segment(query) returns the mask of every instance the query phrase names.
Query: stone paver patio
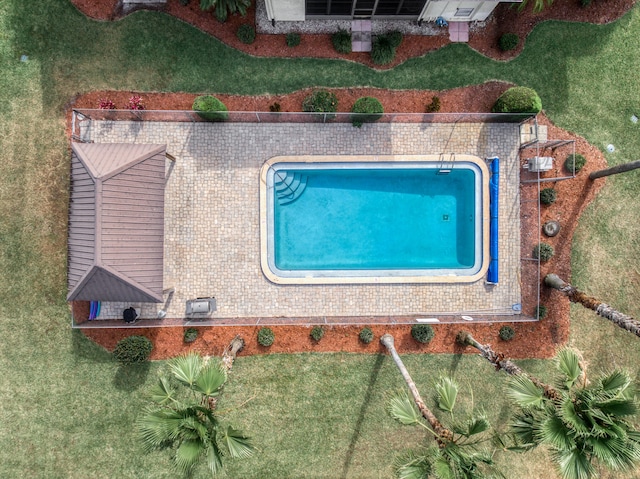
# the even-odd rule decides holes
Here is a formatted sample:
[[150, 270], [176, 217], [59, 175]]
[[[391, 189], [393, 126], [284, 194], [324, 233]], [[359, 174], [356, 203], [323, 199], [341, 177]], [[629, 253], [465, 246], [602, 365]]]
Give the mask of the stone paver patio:
[[[282, 318], [352, 316], [435, 316], [448, 313], [462, 314], [509, 315], [517, 313], [512, 306], [521, 303], [520, 268], [519, 128], [517, 123], [388, 123], [366, 124], [358, 129], [347, 123], [243, 123], [93, 121], [82, 127], [82, 139], [98, 142], [166, 143], [168, 152], [177, 159], [169, 170], [165, 196], [165, 288], [176, 288], [168, 308], [167, 318], [183, 318], [187, 299], [212, 296], [217, 299], [217, 312], [213, 318]], [[482, 280], [472, 284], [312, 285], [274, 285], [266, 279], [260, 267], [259, 204], [259, 169], [266, 160], [277, 155], [368, 155], [368, 161], [378, 155], [439, 154], [446, 152], [477, 155], [482, 158], [497, 156], [501, 159], [499, 260], [500, 280], [498, 285], [488, 285]], [[120, 318], [126, 304], [104, 304], [100, 319]], [[152, 319], [163, 305], [143, 305], [142, 317]]]

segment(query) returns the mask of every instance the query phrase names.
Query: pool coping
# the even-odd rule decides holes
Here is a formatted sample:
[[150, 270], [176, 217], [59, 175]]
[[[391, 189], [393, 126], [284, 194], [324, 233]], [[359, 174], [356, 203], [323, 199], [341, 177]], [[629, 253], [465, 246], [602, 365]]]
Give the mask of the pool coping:
[[489, 183], [490, 171], [485, 161], [478, 156], [465, 154], [455, 154], [455, 161], [472, 163], [481, 170], [481, 186], [482, 216], [481, 223], [482, 233], [481, 264], [479, 269], [476, 273], [469, 275], [442, 275], [436, 276], [414, 275], [392, 276], [321, 276], [289, 277], [281, 276], [273, 272], [269, 263], [269, 237], [267, 185], [267, 175], [273, 165], [279, 163], [396, 163], [444, 162], [441, 155], [309, 155], [293, 156], [283, 155], [275, 156], [265, 161], [260, 170], [260, 217], [259, 221], [260, 237], [260, 263], [263, 275], [271, 282], [275, 284], [295, 284], [299, 285], [322, 284], [411, 284], [415, 283], [448, 284], [473, 283], [486, 276], [490, 261], [489, 254]]

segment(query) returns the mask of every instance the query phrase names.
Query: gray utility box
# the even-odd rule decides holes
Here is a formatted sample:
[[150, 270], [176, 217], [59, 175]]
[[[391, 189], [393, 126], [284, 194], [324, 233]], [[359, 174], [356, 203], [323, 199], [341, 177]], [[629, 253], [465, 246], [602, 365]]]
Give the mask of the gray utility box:
[[217, 307], [215, 298], [212, 297], [208, 298], [200, 298], [192, 300], [188, 300], [186, 303], [186, 318], [200, 319], [209, 317], [216, 311]]
[[540, 157], [536, 156], [527, 160], [523, 166], [531, 172], [543, 172], [551, 170], [553, 166], [553, 157]]

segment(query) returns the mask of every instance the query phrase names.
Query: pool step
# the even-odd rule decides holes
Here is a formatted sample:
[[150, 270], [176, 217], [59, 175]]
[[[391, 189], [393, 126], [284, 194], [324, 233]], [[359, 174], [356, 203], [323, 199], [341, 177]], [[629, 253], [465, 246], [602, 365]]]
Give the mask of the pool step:
[[307, 176], [297, 173], [288, 172], [284, 174], [281, 172], [276, 172], [274, 179], [274, 187], [276, 191], [276, 196], [280, 205], [285, 205], [293, 202], [304, 192], [307, 181]]

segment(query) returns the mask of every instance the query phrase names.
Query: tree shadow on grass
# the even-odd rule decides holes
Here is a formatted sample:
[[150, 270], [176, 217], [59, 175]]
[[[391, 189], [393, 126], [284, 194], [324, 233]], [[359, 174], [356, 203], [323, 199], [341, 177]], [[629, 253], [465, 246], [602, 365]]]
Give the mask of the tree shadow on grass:
[[131, 392], [136, 390], [145, 384], [150, 370], [151, 364], [148, 360], [143, 362], [127, 365], [120, 365], [117, 370], [113, 382], [116, 389], [123, 391]]
[[362, 427], [370, 401], [371, 396], [375, 389], [376, 384], [385, 355], [379, 353], [371, 370], [371, 374], [368, 382], [368, 386], [359, 412], [354, 431], [345, 456], [341, 478], [346, 478], [350, 474], [348, 474], [355, 450], [356, 445], [360, 437]]
[[113, 360], [111, 353], [86, 337], [80, 329], [74, 329], [71, 334], [72, 338], [72, 349], [75, 360], [88, 360], [94, 363], [103, 363], [112, 362]]

